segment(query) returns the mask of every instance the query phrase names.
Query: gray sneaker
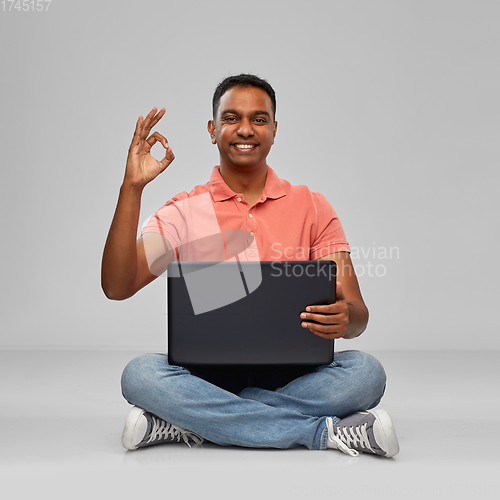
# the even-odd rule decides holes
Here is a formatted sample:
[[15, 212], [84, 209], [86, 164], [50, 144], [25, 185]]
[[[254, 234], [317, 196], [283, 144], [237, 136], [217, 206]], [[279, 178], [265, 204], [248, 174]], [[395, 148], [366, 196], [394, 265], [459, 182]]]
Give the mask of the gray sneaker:
[[159, 444], [184, 441], [190, 447], [189, 439], [198, 445], [204, 441], [203, 438], [193, 432], [186, 430], [164, 421], [155, 415], [139, 407], [134, 406], [129, 413], [125, 425], [122, 436], [122, 445], [129, 450], [135, 450], [139, 448]]
[[360, 452], [370, 453], [382, 456], [389, 457], [396, 455], [399, 451], [399, 446], [391, 418], [385, 410], [379, 409], [355, 413], [342, 419], [334, 425], [331, 416], [326, 419], [328, 433], [327, 448], [334, 448], [352, 456], [358, 456]]

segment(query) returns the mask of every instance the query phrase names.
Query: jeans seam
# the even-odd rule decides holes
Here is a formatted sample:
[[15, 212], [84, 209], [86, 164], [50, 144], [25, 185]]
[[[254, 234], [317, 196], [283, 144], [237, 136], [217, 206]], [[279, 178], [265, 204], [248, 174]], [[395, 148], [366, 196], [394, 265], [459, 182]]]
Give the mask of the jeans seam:
[[[328, 433], [328, 429], [326, 425], [326, 418], [325, 421], [325, 427], [321, 435], [320, 442], [320, 450], [326, 450], [327, 448]], [[340, 418], [336, 417], [331, 417], [333, 422], [333, 425], [337, 424], [340, 420]]]
[[320, 449], [323, 450], [327, 449], [327, 445], [326, 444], [328, 433], [326, 425], [326, 420], [325, 422], [325, 427], [321, 435], [320, 445]]

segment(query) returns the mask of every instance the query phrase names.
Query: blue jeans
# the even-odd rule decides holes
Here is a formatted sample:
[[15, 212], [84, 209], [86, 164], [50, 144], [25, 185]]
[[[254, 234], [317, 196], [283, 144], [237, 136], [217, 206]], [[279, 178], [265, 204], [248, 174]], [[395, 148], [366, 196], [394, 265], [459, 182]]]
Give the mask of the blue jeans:
[[334, 417], [334, 423], [350, 414], [375, 407], [384, 393], [386, 378], [382, 365], [371, 355], [357, 351], [342, 351], [335, 354], [333, 363], [313, 369], [306, 373], [302, 370], [286, 372], [226, 373], [196, 372], [183, 367], [170, 365], [166, 354], [146, 354], [133, 359], [126, 367], [122, 376], [122, 393], [129, 403], [140, 407], [177, 426], [193, 431], [207, 440], [222, 446], [236, 445], [245, 447], [286, 449], [301, 445], [311, 449], [325, 449], [327, 440], [326, 417]]

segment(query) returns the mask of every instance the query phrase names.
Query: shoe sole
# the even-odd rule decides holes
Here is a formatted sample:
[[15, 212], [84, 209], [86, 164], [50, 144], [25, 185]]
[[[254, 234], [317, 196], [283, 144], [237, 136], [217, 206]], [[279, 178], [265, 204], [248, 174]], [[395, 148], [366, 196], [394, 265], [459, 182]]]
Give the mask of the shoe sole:
[[368, 413], [370, 413], [375, 417], [375, 421], [373, 425], [374, 436], [380, 448], [386, 452], [384, 456], [387, 457], [391, 457], [395, 455], [399, 452], [399, 446], [392, 420], [387, 412], [381, 408], [377, 410], [368, 410]]
[[138, 449], [138, 441], [136, 435], [137, 426], [142, 416], [145, 412], [141, 407], [134, 406], [130, 411], [127, 417], [122, 435], [122, 446], [129, 450], [134, 450]]

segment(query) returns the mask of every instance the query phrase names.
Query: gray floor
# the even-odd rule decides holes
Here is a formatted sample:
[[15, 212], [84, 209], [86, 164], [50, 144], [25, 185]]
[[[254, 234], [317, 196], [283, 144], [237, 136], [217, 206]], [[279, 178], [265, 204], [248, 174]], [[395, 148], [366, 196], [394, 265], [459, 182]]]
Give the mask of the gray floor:
[[4, 498], [35, 499], [43, 493], [53, 499], [106, 498], [140, 498], [155, 495], [181, 495], [188, 498], [308, 498], [323, 496], [334, 499], [339, 495], [351, 498], [497, 498], [500, 490], [500, 466], [499, 410], [500, 352], [373, 352], [383, 362], [389, 377], [389, 385], [381, 407], [387, 409], [394, 420], [402, 451], [393, 460], [364, 455], [352, 458], [337, 451], [282, 450], [254, 450], [219, 447], [209, 444], [193, 449], [180, 445], [164, 445], [127, 453], [121, 446], [120, 439], [123, 423], [129, 407], [121, 397], [119, 383], [122, 368], [138, 351], [40, 351], [0, 350], [1, 399], [0, 454], [1, 493], [9, 493]]

